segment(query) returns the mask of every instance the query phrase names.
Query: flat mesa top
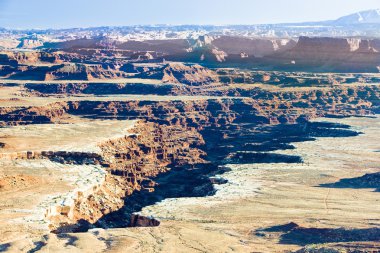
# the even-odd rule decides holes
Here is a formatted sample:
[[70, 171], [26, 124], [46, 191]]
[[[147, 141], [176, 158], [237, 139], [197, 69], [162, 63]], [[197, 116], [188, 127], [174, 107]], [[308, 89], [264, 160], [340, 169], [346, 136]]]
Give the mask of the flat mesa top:
[[[102, 96], [86, 95], [70, 96], [62, 95], [48, 96], [44, 97], [38, 96], [33, 96], [33, 94], [28, 94], [28, 96], [24, 96], [25, 89], [21, 86], [7, 87], [0, 87], [0, 107], [23, 107], [38, 106], [42, 106], [57, 102], [82, 101], [133, 101], [137, 100], [152, 101], [185, 101], [204, 100], [212, 98], [217, 98], [210, 96], [183, 96], [149, 95], [106, 95]], [[219, 98], [224, 98], [222, 97], [216, 97]]]
[[99, 144], [110, 139], [115, 139], [129, 134], [128, 131], [137, 122], [133, 120], [118, 120], [96, 121], [89, 121], [81, 120], [80, 122], [69, 124], [49, 124], [35, 125], [19, 126], [0, 128], [0, 142], [5, 144], [4, 148], [0, 149], [0, 153], [6, 153], [32, 151], [60, 151], [81, 152], [96, 153], [100, 152]]

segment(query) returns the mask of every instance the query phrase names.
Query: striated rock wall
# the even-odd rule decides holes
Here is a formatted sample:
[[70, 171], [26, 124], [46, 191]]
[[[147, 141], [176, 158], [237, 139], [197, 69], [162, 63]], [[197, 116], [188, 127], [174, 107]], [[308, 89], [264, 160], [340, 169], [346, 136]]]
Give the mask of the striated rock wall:
[[101, 151], [99, 153], [52, 151], [6, 153], [0, 154], [0, 159], [14, 160], [21, 159], [47, 159], [64, 164], [74, 164], [101, 165], [108, 172], [103, 180], [84, 192], [77, 192], [75, 196], [47, 209], [45, 216], [50, 223], [49, 228], [55, 232], [78, 231], [87, 227], [96, 222], [105, 215], [118, 210], [124, 206], [124, 199], [136, 191], [153, 192], [156, 185], [154, 178], [161, 174], [169, 171], [172, 166], [187, 166], [192, 164], [207, 163], [203, 158], [206, 154], [198, 148], [205, 144], [202, 136], [195, 128], [179, 125], [160, 124], [152, 122], [139, 121], [127, 136], [98, 143]]
[[319, 38], [311, 37], [300, 37], [298, 42], [292, 51], [301, 53], [301, 52], [313, 54], [322, 53], [324, 54], [331, 53], [331, 57], [344, 57], [343, 54], [347, 54], [352, 52], [369, 53], [374, 53], [379, 52], [379, 39], [372, 39], [350, 38], [340, 38], [318, 37]]
[[277, 118], [293, 118], [289, 122], [306, 117], [313, 117], [327, 115], [367, 115], [379, 112], [380, 102], [379, 97], [380, 91], [377, 85], [371, 86], [359, 86], [349, 87], [345, 86], [326, 89], [321, 89], [286, 91], [268, 91], [257, 88], [251, 89], [213, 90], [205, 90], [201, 88], [192, 91], [201, 95], [235, 96], [247, 98], [203, 99], [192, 101], [118, 101], [109, 102], [89, 101], [67, 102], [54, 103], [47, 106], [26, 108], [3, 109], [0, 114], [0, 124], [9, 125], [56, 122], [70, 114], [91, 118], [136, 119], [153, 119], [160, 123], [166, 123], [199, 127], [199, 123], [220, 125], [237, 119], [241, 117], [251, 117], [256, 120], [259, 118], [267, 122]]
[[161, 67], [149, 69], [148, 67], [145, 67], [145, 71], [141, 73], [136, 75], [135, 77], [141, 78], [158, 79], [165, 83], [180, 84], [184, 84], [197, 86], [211, 83], [219, 81], [215, 72], [209, 69], [204, 67], [197, 64], [193, 65], [186, 65], [182, 63], [168, 63]]
[[[252, 141], [256, 137], [252, 131], [255, 127], [285, 123], [307, 122], [311, 118], [326, 115], [344, 116], [357, 115], [367, 115], [379, 111], [379, 88], [375, 86], [356, 86], [354, 87], [341, 87], [334, 89], [283, 91], [271, 92], [259, 89], [238, 90], [251, 98], [202, 99], [193, 101], [81, 101], [54, 103], [47, 106], [15, 109], [6, 108], [1, 110], [0, 120], [7, 125], [55, 122], [70, 114], [88, 118], [107, 119], [141, 119], [129, 136], [100, 143], [101, 154], [74, 153], [70, 152], [55, 152], [27, 153], [14, 157], [24, 159], [47, 158], [57, 162], [83, 164], [100, 164], [108, 171], [107, 175], [102, 183], [85, 192], [79, 192], [71, 203], [50, 208], [46, 215], [51, 223], [51, 230], [57, 232], [76, 231], [89, 227], [103, 217], [123, 207], [125, 198], [137, 191], [154, 192], [156, 185], [154, 178], [169, 171], [171, 167], [207, 163], [204, 159], [207, 154], [201, 150], [206, 144], [204, 138], [215, 138], [228, 144], [229, 137], [238, 136], [236, 144], [243, 145], [245, 141]], [[300, 158], [287, 156], [271, 157], [254, 153], [247, 155], [232, 154], [229, 159], [233, 161], [260, 159], [300, 162]], [[228, 149], [224, 145], [221, 152], [215, 153], [228, 155]], [[255, 147], [245, 146], [251, 150]], [[301, 125], [296, 129], [302, 129]]]
[[141, 122], [132, 130], [133, 134], [125, 137], [105, 142], [100, 144], [101, 150], [101, 159], [104, 167], [106, 167], [108, 172], [102, 185], [94, 186], [89, 192], [79, 192], [70, 206], [61, 206], [53, 207], [47, 211], [46, 216], [50, 221], [50, 229], [56, 232], [71, 231], [75, 231], [85, 223], [92, 224], [96, 222], [104, 216], [123, 207], [124, 203], [124, 198], [130, 195], [135, 191], [145, 191], [152, 192], [156, 183], [153, 181], [156, 176], [169, 170], [169, 166], [173, 165], [205, 163], [205, 161], [200, 157], [206, 154], [196, 147], [204, 144], [203, 138], [198, 132], [193, 129], [179, 126], [169, 126], [148, 122]]
[[223, 51], [229, 55], [238, 55], [243, 52], [247, 54], [248, 57], [261, 57], [265, 56], [270, 55], [276, 52], [282, 52], [286, 50], [290, 49], [296, 45], [295, 41], [291, 39], [273, 39], [275, 40], [267, 39], [255, 39], [240, 37], [224, 36], [220, 36], [212, 41], [212, 45]]
[[126, 76], [122, 72], [103, 69], [103, 67], [99, 64], [95, 65], [73, 64], [66, 64], [60, 66], [54, 70], [47, 72], [45, 76], [44, 80], [48, 81], [55, 80], [85, 80], [102, 79], [106, 79], [121, 78]]
[[105, 69], [99, 64], [94, 64], [90, 65], [84, 64], [59, 64], [61, 65], [43, 66], [16, 66], [18, 67], [2, 66], [0, 64], [0, 75], [1, 75], [13, 80], [30, 80], [41, 81], [64, 80], [80, 80], [87, 81], [95, 79], [108, 79], [121, 78], [126, 76], [126, 73], [117, 70], [113, 70]]
[[165, 95], [173, 94], [176, 87], [170, 84], [149, 85], [138, 83], [74, 83], [68, 82], [70, 83], [28, 83], [24, 86], [32, 92], [37, 92], [43, 94], [92, 94], [96, 95], [119, 94], [137, 94], [142, 95], [146, 94]]
[[17, 48], [30, 49], [38, 48], [43, 46], [44, 44], [42, 40], [30, 38], [23, 38], [17, 46]]
[[266, 59], [267, 63], [277, 67], [292, 69], [310, 70], [324, 72], [326, 71], [331, 72], [379, 72], [378, 66], [380, 66], [379, 39], [374, 39], [332, 38], [321, 37], [317, 38], [305, 37], [300, 37], [297, 45], [293, 48], [284, 52], [275, 54]]
[[61, 63], [61, 60], [60, 60], [58, 55], [53, 53], [42, 52], [36, 51], [5, 51], [0, 53], [0, 65], [7, 65], [11, 63], [15, 65], [21, 64], [19, 65], [25, 64], [27, 65], [44, 63], [57, 64]]

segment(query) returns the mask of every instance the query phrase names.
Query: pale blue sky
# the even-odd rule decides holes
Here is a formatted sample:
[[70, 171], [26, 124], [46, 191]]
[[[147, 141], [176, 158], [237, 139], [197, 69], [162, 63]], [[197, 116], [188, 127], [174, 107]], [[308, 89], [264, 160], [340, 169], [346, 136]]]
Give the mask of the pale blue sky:
[[80, 27], [90, 27], [108, 25], [164, 24], [249, 24], [314, 21], [333, 19], [354, 12], [370, 9], [380, 8], [380, 0], [0, 0], [0, 27], [15, 28], [57, 28]]

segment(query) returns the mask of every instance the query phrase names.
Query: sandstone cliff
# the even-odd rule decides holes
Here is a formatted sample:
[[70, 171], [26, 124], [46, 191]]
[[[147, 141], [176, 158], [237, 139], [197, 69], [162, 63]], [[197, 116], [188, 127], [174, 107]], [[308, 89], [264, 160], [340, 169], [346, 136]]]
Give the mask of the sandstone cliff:
[[[126, 197], [137, 191], [154, 192], [156, 185], [155, 178], [164, 173], [169, 172], [172, 167], [184, 168], [188, 165], [204, 164], [206, 155], [211, 159], [230, 159], [226, 162], [247, 162], [259, 160], [297, 162], [301, 161], [299, 157], [251, 153], [242, 155], [236, 152], [243, 149], [252, 151], [258, 147], [268, 149], [268, 141], [274, 141], [273, 136], [256, 135], [254, 129], [268, 130], [267, 126], [274, 126], [280, 123], [287, 123], [295, 125], [279, 125], [276, 136], [279, 147], [284, 147], [284, 142], [289, 141], [310, 139], [309, 131], [320, 136], [329, 135], [335, 132], [327, 131], [322, 127], [307, 123], [308, 119], [326, 115], [335, 116], [366, 115], [379, 111], [379, 89], [375, 86], [357, 86], [353, 87], [339, 87], [335, 89], [286, 91], [271, 92], [258, 89], [237, 91], [251, 98], [205, 99], [190, 101], [85, 101], [60, 102], [39, 107], [19, 108], [5, 108], [0, 110], [1, 123], [10, 125], [51, 123], [60, 120], [69, 115], [95, 119], [140, 119], [140, 123], [131, 131], [131, 135], [106, 141], [100, 144], [101, 154], [58, 152], [47, 152], [18, 154], [18, 159], [47, 158], [58, 162], [79, 164], [88, 163], [101, 165], [108, 171], [104, 182], [87, 192], [79, 192], [71, 205], [54, 207], [47, 212], [47, 217], [51, 222], [51, 229], [56, 232], [78, 231], [90, 227], [106, 215], [118, 210], [124, 206]], [[290, 133], [305, 133], [300, 136], [282, 137], [284, 129]], [[342, 136], [354, 134], [341, 130]], [[214, 151], [209, 155], [200, 149]], [[246, 145], [259, 140], [259, 145]], [[211, 190], [206, 187], [203, 194]], [[212, 157], [214, 153], [222, 157]]]
[[146, 71], [137, 75], [136, 77], [144, 78], [157, 79], [161, 80], [165, 83], [180, 84], [194, 85], [195, 86], [217, 82], [218, 78], [215, 72], [199, 65], [186, 65], [182, 63], [168, 63], [159, 68]]
[[300, 37], [297, 45], [293, 48], [285, 52], [272, 55], [268, 59], [268, 63], [281, 68], [312, 70], [316, 71], [345, 72], [379, 72], [380, 61], [379, 44], [379, 40], [375, 39], [336, 38], [318, 38]]

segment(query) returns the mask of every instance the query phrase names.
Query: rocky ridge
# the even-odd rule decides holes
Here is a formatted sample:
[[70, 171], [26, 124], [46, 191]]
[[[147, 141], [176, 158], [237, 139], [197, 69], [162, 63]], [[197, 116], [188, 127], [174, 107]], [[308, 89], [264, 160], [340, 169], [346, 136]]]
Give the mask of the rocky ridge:
[[197, 64], [193, 65], [186, 65], [182, 63], [168, 63], [160, 68], [149, 71], [143, 72], [135, 76], [139, 78], [160, 79], [163, 83], [184, 84], [195, 86], [207, 84], [217, 82], [218, 78], [215, 72], [211, 70]]

